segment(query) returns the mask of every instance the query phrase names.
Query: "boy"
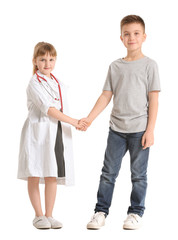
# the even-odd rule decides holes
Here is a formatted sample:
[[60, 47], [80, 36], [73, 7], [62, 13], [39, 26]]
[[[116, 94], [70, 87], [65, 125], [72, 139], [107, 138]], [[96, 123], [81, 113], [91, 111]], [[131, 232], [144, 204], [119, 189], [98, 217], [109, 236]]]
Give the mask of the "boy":
[[80, 120], [90, 125], [93, 120], [102, 112], [108, 104], [113, 96], [113, 107], [110, 120], [110, 127], [105, 156], [97, 197], [97, 203], [95, 209], [95, 214], [91, 220], [87, 225], [87, 229], [98, 229], [104, 226], [106, 217], [109, 213], [115, 182], [121, 166], [122, 159], [127, 151], [129, 150], [131, 161], [131, 178], [132, 182], [131, 205], [128, 209], [128, 215], [123, 226], [124, 229], [138, 229], [140, 226], [140, 222], [144, 212], [145, 206], [144, 207], [147, 185], [147, 166], [150, 146], [154, 144], [154, 130], [158, 108], [158, 94], [160, 90], [160, 86], [157, 65], [153, 60], [143, 55], [142, 50], [142, 45], [146, 38], [144, 21], [141, 17], [134, 15], [130, 15], [123, 18], [121, 22], [121, 40], [127, 49], [127, 57], [119, 59], [111, 63], [102, 93], [88, 117]]

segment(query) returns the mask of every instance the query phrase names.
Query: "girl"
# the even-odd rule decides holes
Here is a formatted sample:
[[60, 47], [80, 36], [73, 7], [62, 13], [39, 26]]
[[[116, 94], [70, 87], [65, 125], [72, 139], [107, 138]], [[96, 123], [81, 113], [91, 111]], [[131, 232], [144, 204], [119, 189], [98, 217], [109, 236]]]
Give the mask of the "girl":
[[[33, 58], [33, 76], [31, 79], [27, 88], [27, 102], [29, 113], [22, 130], [19, 156], [18, 179], [28, 180], [28, 191], [30, 199], [36, 215], [33, 224], [36, 228], [61, 228], [63, 225], [52, 217], [52, 213], [56, 196], [57, 184], [62, 184], [69, 185], [73, 184], [73, 171], [71, 134], [71, 130], [69, 124], [77, 128], [82, 129], [85, 124], [79, 124], [77, 120], [67, 116], [67, 105], [65, 93], [65, 86], [54, 77], [51, 73], [55, 66], [56, 58], [57, 54], [55, 49], [51, 44], [44, 42], [40, 42], [35, 46]], [[45, 183], [45, 215], [43, 215], [41, 204], [39, 188], [39, 183]]]

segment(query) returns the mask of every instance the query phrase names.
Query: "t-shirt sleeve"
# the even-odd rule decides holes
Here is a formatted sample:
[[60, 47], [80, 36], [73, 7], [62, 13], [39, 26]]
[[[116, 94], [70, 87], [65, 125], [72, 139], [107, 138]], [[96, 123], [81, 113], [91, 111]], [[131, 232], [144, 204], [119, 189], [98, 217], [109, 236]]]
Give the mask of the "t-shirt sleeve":
[[148, 69], [148, 92], [153, 91], [161, 91], [160, 82], [158, 67], [156, 62], [154, 61], [153, 61], [149, 64]]
[[111, 75], [111, 65], [108, 70], [107, 76], [103, 87], [103, 91], [112, 91], [113, 92]]
[[51, 102], [50, 100], [46, 95], [43, 90], [41, 85], [39, 83], [32, 79], [29, 84], [27, 88], [27, 92], [28, 100], [29, 100], [42, 112], [46, 115], [47, 115], [48, 109], [51, 107], [56, 107], [54, 102], [51, 97]]

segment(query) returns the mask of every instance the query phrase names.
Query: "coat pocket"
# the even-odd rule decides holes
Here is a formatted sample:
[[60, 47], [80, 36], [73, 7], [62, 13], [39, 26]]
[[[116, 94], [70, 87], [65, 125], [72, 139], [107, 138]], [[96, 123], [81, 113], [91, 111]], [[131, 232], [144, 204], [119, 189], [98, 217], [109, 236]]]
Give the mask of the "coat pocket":
[[31, 132], [32, 140], [37, 143], [39, 144], [43, 144], [49, 142], [50, 140], [50, 123], [48, 122], [38, 122], [36, 123], [32, 123], [31, 128], [32, 126]]

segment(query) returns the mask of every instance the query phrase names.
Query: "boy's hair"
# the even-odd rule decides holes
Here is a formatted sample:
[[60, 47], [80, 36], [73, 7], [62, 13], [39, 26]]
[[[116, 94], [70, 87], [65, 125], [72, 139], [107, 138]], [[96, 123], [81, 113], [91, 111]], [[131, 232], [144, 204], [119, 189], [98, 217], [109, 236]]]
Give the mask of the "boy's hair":
[[144, 21], [140, 16], [134, 15], [129, 15], [127, 16], [126, 16], [122, 19], [120, 24], [121, 30], [122, 32], [122, 27], [127, 24], [136, 23], [138, 23], [142, 25], [144, 31], [145, 33], [145, 25]]
[[57, 54], [56, 50], [52, 44], [45, 42], [40, 42], [37, 44], [36, 45], [34, 49], [33, 60], [33, 74], [35, 74], [35, 73], [38, 69], [36, 65], [34, 64], [34, 60], [39, 56], [44, 56], [45, 54], [49, 54], [51, 56], [56, 57], [57, 55]]

